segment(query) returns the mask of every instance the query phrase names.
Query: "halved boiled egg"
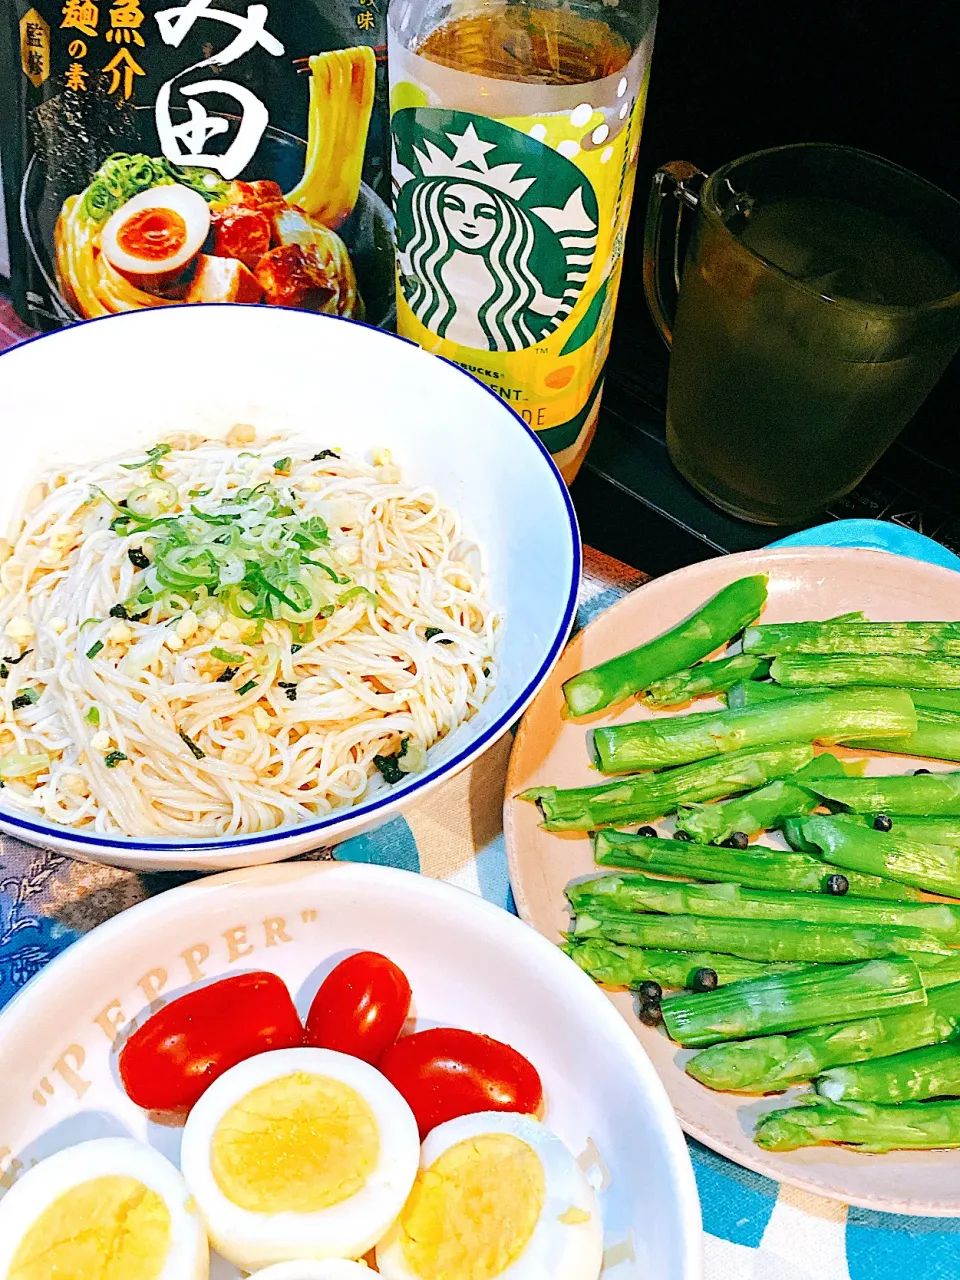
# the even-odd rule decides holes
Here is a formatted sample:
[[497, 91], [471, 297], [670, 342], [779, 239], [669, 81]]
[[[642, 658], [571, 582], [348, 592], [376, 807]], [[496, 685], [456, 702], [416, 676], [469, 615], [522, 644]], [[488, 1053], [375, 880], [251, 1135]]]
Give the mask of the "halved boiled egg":
[[0, 1202], [0, 1276], [5, 1280], [48, 1280], [52, 1276], [75, 1277], [109, 1276], [113, 1280], [208, 1280], [209, 1248], [200, 1218], [180, 1173], [158, 1151], [130, 1139], [110, 1138], [85, 1142], [46, 1158], [22, 1176]]
[[596, 1196], [580, 1167], [563, 1143], [532, 1117], [513, 1113], [484, 1112], [458, 1117], [435, 1128], [423, 1142], [418, 1180], [398, 1221], [378, 1246], [375, 1259], [383, 1280], [541, 1280], [597, 1280], [602, 1266], [602, 1226]]
[[113, 213], [103, 228], [100, 243], [101, 251], [111, 265], [124, 276], [139, 281], [146, 276], [153, 282], [161, 282], [178, 274], [202, 249], [211, 225], [210, 206], [199, 193], [185, 186], [171, 184], [154, 187], [138, 193]]
[[255, 1273], [249, 1280], [365, 1280], [373, 1280], [374, 1273], [362, 1262], [339, 1259], [328, 1259], [321, 1262], [303, 1260], [277, 1264]]
[[385, 1077], [362, 1060], [328, 1050], [301, 1048], [265, 1053], [239, 1064], [215, 1081], [191, 1111], [185, 1126], [181, 1148], [181, 1168], [197, 1202], [212, 1244], [226, 1259], [247, 1270], [296, 1259], [358, 1258], [381, 1238], [399, 1214], [414, 1182], [420, 1157], [416, 1121], [407, 1103]]

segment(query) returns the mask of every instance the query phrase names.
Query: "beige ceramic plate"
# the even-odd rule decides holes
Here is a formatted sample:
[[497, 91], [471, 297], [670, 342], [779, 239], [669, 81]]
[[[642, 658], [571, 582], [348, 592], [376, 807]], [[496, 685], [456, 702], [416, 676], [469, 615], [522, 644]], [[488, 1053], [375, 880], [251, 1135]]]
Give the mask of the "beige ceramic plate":
[[[562, 719], [562, 682], [577, 672], [640, 644], [681, 620], [722, 587], [744, 575], [766, 570], [771, 577], [764, 621], [821, 619], [859, 608], [873, 620], [960, 619], [960, 573], [875, 551], [840, 549], [783, 549], [730, 556], [703, 562], [647, 584], [614, 606], [574, 639], [521, 723], [511, 758], [505, 806], [505, 826], [512, 884], [520, 916], [553, 941], [568, 924], [563, 888], [571, 879], [596, 871], [589, 841], [572, 833], [560, 835], [541, 830], [536, 808], [513, 797], [533, 785], [581, 786], [597, 781], [583, 744], [589, 724], [609, 721], [602, 714], [577, 723]], [[919, 1215], [960, 1215], [960, 1152], [866, 1154], [823, 1147], [782, 1154], [765, 1153], [751, 1141], [758, 1114], [788, 1104], [792, 1095], [759, 1099], [712, 1092], [685, 1075], [682, 1066], [690, 1051], [681, 1050], [660, 1031], [644, 1028], [635, 1017], [630, 994], [610, 992], [610, 998], [636, 1032], [665, 1085], [685, 1130], [718, 1152], [751, 1169], [818, 1194], [878, 1210]], [[869, 773], [902, 773], [914, 763], [903, 757], [877, 756], [869, 760]], [[633, 704], [615, 718], [628, 721], [654, 714]]]

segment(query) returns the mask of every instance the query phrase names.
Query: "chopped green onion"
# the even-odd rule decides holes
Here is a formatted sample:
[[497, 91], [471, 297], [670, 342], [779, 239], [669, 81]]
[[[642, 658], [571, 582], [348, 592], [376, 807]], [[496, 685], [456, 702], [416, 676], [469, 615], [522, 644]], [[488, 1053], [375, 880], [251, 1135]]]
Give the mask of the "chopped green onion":
[[194, 758], [198, 760], [204, 758], [206, 753], [185, 733], [181, 730], [178, 730], [178, 735], [189, 749]]
[[229, 664], [238, 664], [245, 661], [245, 655], [229, 652], [216, 646], [211, 649], [211, 656], [220, 661]]
[[[425, 638], [428, 642], [435, 637], [444, 635], [442, 628], [430, 626], [426, 628], [425, 634]], [[453, 639], [445, 638], [438, 641], [439, 644], [449, 645], [453, 643]]]
[[35, 704], [39, 699], [40, 693], [34, 689], [21, 689], [18, 694], [12, 701], [11, 706], [14, 711]]
[[291, 469], [292, 461], [291, 456], [285, 456], [274, 461], [273, 466], [274, 470], [281, 474], [289, 474]]
[[122, 604], [116, 604], [109, 611], [109, 616], [125, 620], [129, 620], [130, 616], [126, 607]]
[[122, 751], [116, 750], [108, 752], [104, 759], [104, 765], [108, 768], [114, 768], [120, 763], [128, 758]]
[[86, 712], [84, 717], [85, 721], [96, 728], [99, 728], [101, 719], [99, 709], [92, 705]]
[[375, 608], [379, 606], [380, 601], [377, 595], [365, 587], [357, 585], [344, 592], [338, 599], [338, 603], [342, 605], [354, 599], [361, 599], [367, 604]]
[[209, 489], [194, 489], [188, 491], [188, 496], [193, 497], [191, 498], [208, 496], [212, 490], [208, 488]]
[[147, 455], [143, 462], [132, 464], [121, 464], [123, 469], [134, 470], [149, 467], [151, 476], [158, 480], [160, 476], [160, 460], [172, 451], [172, 445], [160, 443], [147, 450]]
[[0, 759], [0, 778], [10, 780], [30, 776], [41, 772], [51, 764], [50, 757], [46, 753], [26, 754], [13, 752]]
[[256, 687], [257, 682], [253, 680], [249, 680], [239, 687], [237, 691], [238, 695], [243, 695]]
[[86, 658], [93, 659], [101, 652], [104, 647], [104, 642], [98, 639], [86, 652]]
[[163, 513], [172, 510], [177, 503], [179, 496], [175, 487], [167, 482], [155, 479], [146, 485], [132, 491], [127, 497], [127, 506], [131, 514], [141, 520], [154, 520]]
[[6, 679], [9, 675], [9, 670], [6, 664], [0, 664], [0, 679]]

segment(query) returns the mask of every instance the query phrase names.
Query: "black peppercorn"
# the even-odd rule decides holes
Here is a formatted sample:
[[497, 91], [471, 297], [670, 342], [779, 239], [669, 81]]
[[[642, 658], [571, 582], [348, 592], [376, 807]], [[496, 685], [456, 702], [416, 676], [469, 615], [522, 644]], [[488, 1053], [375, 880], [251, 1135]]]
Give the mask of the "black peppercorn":
[[690, 987], [693, 991], [704, 993], [716, 990], [719, 984], [719, 979], [716, 970], [708, 967], [702, 967], [695, 970], [690, 981]]
[[749, 839], [745, 832], [735, 831], [727, 839], [722, 842], [723, 847], [734, 849], [742, 851], [747, 849], [749, 844]]
[[893, 820], [888, 814], [878, 813], [875, 817], [873, 823], [874, 829], [881, 832], [889, 832], [893, 826]]
[[846, 895], [849, 890], [849, 881], [847, 877], [840, 873], [834, 873], [829, 876], [825, 883], [825, 889], [827, 893], [836, 896]]

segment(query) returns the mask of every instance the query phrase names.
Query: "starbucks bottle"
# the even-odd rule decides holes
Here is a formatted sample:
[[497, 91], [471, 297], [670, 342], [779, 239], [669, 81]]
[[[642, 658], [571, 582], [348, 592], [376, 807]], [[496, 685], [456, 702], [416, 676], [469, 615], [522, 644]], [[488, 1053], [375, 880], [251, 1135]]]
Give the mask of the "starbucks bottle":
[[580, 0], [570, 3], [465, 0], [392, 0], [388, 16], [393, 193], [397, 222], [398, 330], [426, 349], [444, 355], [486, 383], [536, 431], [569, 482], [574, 477], [595, 430], [622, 263], [657, 13], [657, 0]]

